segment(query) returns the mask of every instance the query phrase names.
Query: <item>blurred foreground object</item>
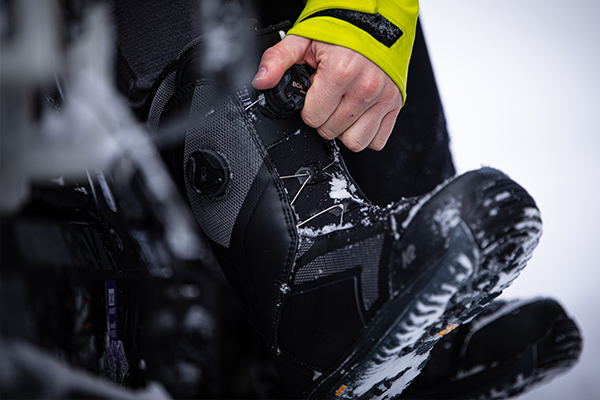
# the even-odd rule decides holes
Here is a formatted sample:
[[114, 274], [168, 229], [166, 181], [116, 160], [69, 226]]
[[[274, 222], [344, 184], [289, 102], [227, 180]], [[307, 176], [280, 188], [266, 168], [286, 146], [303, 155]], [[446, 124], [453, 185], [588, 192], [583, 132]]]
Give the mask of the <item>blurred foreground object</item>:
[[223, 286], [215, 260], [166, 171], [146, 131], [133, 119], [125, 102], [113, 87], [111, 30], [105, 5], [79, 1], [76, 16], [73, 7], [59, 9], [56, 2], [23, 1], [2, 1], [0, 92], [1, 97], [0, 212], [1, 279], [0, 284], [0, 346], [3, 355], [0, 367], [0, 382], [3, 397], [79, 398], [84, 397], [155, 398], [216, 396], [219, 391], [219, 322], [216, 317]]

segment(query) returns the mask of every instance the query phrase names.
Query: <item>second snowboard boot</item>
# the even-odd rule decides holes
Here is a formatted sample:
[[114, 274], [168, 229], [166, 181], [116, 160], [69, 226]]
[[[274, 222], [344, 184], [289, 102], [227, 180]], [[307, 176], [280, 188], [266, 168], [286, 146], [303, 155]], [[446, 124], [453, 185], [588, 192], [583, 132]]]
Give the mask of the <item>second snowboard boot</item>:
[[443, 338], [431, 352], [431, 360], [420, 374], [402, 394], [401, 398], [412, 399], [472, 399], [487, 400], [513, 397], [529, 391], [571, 368], [577, 361], [582, 351], [582, 338], [576, 324], [555, 300], [547, 298], [535, 298], [527, 300], [504, 301], [496, 300], [468, 324], [464, 324]]

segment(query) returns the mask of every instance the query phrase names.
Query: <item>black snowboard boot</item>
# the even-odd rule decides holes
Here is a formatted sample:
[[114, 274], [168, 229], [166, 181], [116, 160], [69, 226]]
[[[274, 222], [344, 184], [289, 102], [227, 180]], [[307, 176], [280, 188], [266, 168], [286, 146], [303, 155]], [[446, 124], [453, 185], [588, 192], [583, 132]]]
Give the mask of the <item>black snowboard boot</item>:
[[404, 199], [383, 209], [370, 204], [350, 177], [334, 141], [327, 141], [303, 123], [298, 113], [282, 117], [282, 110], [273, 93], [259, 93], [249, 86], [228, 93], [198, 72], [201, 43], [186, 50], [164, 73], [148, 115], [148, 126], [158, 134], [163, 155], [205, 234], [211, 239], [214, 253], [249, 319], [265, 340], [275, 360], [282, 381], [292, 397], [327, 398], [387, 397], [400, 393], [422, 369], [434, 344], [446, 333], [471, 319], [517, 277], [541, 236], [541, 219], [534, 201], [523, 188], [497, 170], [486, 168], [452, 179], [424, 197]]
[[463, 325], [444, 337], [432, 351], [430, 360], [421, 373], [402, 394], [401, 398], [414, 399], [497, 399], [515, 396], [531, 390], [570, 368], [578, 361], [582, 348], [582, 338], [574, 321], [568, 317], [562, 307], [554, 299], [537, 298], [525, 301], [495, 301], [468, 324]]

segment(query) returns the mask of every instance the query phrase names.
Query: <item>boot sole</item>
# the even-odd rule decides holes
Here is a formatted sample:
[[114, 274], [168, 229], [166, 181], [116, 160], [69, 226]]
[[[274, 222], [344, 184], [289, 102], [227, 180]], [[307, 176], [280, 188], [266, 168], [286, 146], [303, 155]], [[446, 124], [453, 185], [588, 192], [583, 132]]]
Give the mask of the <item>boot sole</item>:
[[[405, 229], [400, 240], [395, 245], [394, 268], [416, 267], [424, 271], [412, 286], [394, 294], [395, 298], [381, 311], [361, 338], [353, 353], [312, 390], [308, 398], [348, 399], [361, 398], [383, 398], [399, 394], [416, 377], [427, 361], [431, 349], [445, 335], [462, 323], [469, 321], [517, 277], [528, 260], [541, 235], [541, 220], [535, 203], [525, 190], [501, 172], [488, 168], [463, 175], [440, 187], [416, 206], [404, 223]], [[415, 239], [435, 237], [434, 243], [420, 243]]]

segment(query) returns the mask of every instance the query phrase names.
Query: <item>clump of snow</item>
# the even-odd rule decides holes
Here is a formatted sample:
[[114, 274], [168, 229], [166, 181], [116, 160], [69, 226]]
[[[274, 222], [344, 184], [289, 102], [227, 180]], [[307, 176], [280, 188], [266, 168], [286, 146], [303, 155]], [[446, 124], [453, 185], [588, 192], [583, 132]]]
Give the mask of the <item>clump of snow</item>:
[[287, 294], [290, 290], [290, 286], [288, 284], [284, 283], [280, 286], [280, 290], [283, 294]]
[[302, 227], [298, 228], [298, 232], [301, 236], [310, 237], [316, 237], [330, 233], [335, 231], [349, 229], [355, 226], [349, 222], [342, 225], [336, 224], [329, 224], [324, 226], [320, 228]]
[[536, 208], [532, 207], [528, 207], [523, 210], [523, 216], [527, 218], [540, 218], [540, 211]]
[[399, 240], [400, 239], [400, 235], [398, 231], [398, 227], [396, 218], [394, 214], [392, 213], [389, 218], [390, 220], [391, 230], [394, 236], [395, 240]]
[[450, 230], [457, 226], [461, 220], [460, 215], [460, 211], [461, 203], [455, 199], [453, 197], [444, 207], [437, 210], [436, 211], [433, 216], [434, 231], [436, 231], [440, 236], [444, 238], [448, 237]]
[[502, 201], [511, 197], [511, 193], [509, 191], [505, 191], [496, 195], [494, 198], [495, 201], [498, 202]]
[[348, 199], [353, 197], [349, 189], [347, 180], [341, 178], [337, 176], [335, 176], [330, 179], [331, 190], [330, 193], [330, 197], [333, 199]]
[[355, 185], [351, 183], [348, 187], [350, 192], [353, 194], [355, 194], [357, 191], [357, 189]]
[[77, 192], [79, 192], [85, 195], [89, 194], [88, 193], [86, 188], [82, 186], [79, 186], [73, 189], [73, 190]]
[[[451, 182], [457, 178], [453, 177], [448, 179], [444, 182], [437, 186], [434, 190], [423, 196], [419, 200], [411, 209], [408, 216], [404, 222], [403, 221], [402, 226], [405, 230], [415, 216], [424, 204], [425, 204], [435, 195], [447, 186]], [[403, 210], [406, 206], [406, 204], [399, 204], [392, 212], [399, 212]]]

